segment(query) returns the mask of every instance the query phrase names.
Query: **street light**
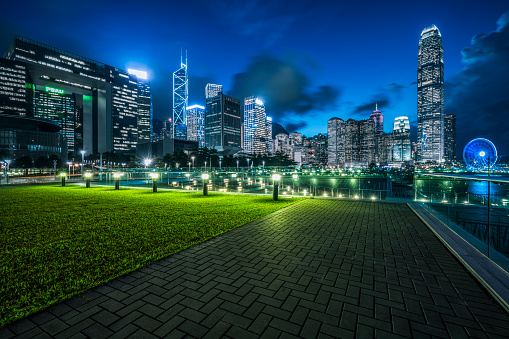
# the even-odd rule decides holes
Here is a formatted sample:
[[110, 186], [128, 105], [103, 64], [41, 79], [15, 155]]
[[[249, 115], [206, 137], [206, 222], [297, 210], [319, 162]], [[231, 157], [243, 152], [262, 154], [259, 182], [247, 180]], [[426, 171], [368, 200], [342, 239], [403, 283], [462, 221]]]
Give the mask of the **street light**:
[[272, 175], [273, 183], [273, 201], [277, 201], [278, 199], [278, 183], [281, 178], [282, 177], [278, 174], [274, 174]]
[[147, 158], [143, 160], [145, 161], [144, 162], [145, 168], [151, 164], [152, 160], [148, 158]]
[[62, 172], [61, 174], [60, 172], [60, 175], [62, 179], [62, 186], [65, 186], [65, 181], [66, 173]]
[[237, 160], [237, 172], [239, 169], [239, 160]]
[[202, 174], [203, 184], [203, 195], [206, 196], [208, 195], [208, 183], [209, 175], [208, 173], [204, 173]]
[[189, 169], [189, 173], [191, 169], [191, 162], [188, 162]]
[[264, 170], [265, 162], [265, 161], [262, 161], [262, 167]]
[[195, 157], [193, 156], [191, 158], [192, 160], [192, 164], [194, 170], [194, 163]]
[[221, 160], [219, 160], [219, 164], [220, 170], [221, 172]]
[[90, 179], [92, 175], [92, 173], [88, 172], [86, 174], [85, 172], [86, 184], [86, 188], [90, 188]]
[[82, 156], [81, 171], [81, 175], [83, 175], [84, 158], [84, 156], [85, 152], [86, 151], [82, 150], [80, 152]]
[[69, 168], [68, 173], [69, 171], [69, 176], [71, 172], [71, 168], [72, 162], [67, 162]]
[[122, 175], [122, 173], [114, 173], [114, 176], [113, 174], [115, 181], [115, 190], [119, 190], [119, 182], [120, 178]]
[[157, 191], [157, 185], [158, 173], [150, 173], [150, 177], [152, 178], [153, 182], [153, 192], [156, 193]]

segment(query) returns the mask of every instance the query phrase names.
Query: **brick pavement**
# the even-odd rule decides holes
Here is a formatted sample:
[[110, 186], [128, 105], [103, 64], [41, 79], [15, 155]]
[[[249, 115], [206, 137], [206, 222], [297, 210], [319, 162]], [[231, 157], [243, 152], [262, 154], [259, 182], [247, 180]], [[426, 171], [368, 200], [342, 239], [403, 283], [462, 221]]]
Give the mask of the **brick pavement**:
[[407, 206], [400, 204], [308, 199], [102, 285], [0, 329], [0, 337], [39, 338], [123, 338], [128, 337], [151, 338], [155, 337], [254, 338], [321, 337], [358, 338], [505, 337], [509, 336], [509, 319]]

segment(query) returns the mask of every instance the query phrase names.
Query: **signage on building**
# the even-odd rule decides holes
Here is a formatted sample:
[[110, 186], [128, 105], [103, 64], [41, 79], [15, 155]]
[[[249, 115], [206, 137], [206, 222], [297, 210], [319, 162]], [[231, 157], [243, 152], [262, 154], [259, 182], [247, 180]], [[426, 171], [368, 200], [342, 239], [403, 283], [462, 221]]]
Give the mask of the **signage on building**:
[[46, 92], [51, 92], [57, 94], [63, 94], [65, 93], [64, 90], [50, 87], [46, 86], [45, 89]]

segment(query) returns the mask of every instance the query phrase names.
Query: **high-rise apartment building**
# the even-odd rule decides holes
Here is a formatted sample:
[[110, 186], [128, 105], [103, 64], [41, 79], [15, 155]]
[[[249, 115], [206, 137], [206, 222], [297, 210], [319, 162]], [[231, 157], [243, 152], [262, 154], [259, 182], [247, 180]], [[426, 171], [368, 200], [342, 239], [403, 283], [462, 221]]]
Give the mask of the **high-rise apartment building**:
[[286, 133], [281, 133], [276, 135], [273, 141], [274, 153], [281, 153], [288, 157], [290, 156], [289, 137]]
[[345, 162], [354, 165], [357, 163], [366, 163], [368, 164], [375, 161], [375, 123], [373, 119], [360, 120], [358, 121], [352, 119], [348, 119], [345, 123]]
[[208, 99], [220, 95], [218, 94], [222, 94], [222, 85], [212, 84], [207, 84], [205, 88], [205, 93], [206, 99]]
[[[16, 61], [18, 66], [23, 65], [30, 75], [25, 77], [25, 88], [34, 92], [33, 114], [56, 121], [61, 127], [60, 133], [66, 135], [70, 153], [84, 150], [87, 154], [113, 151], [134, 153], [138, 139], [138, 113], [139, 101], [137, 77], [117, 68], [22, 37], [16, 36], [5, 54], [5, 58]], [[74, 141], [70, 136], [70, 105], [74, 105]], [[52, 119], [59, 114], [67, 116], [59, 121]], [[60, 110], [62, 103], [65, 107]]]
[[444, 117], [444, 159], [449, 161], [456, 160], [456, 115], [450, 114], [446, 114]]
[[246, 154], [261, 154], [266, 155], [268, 152], [267, 140], [268, 142], [267, 120], [265, 112], [265, 107], [263, 103], [260, 99], [253, 96], [249, 96], [244, 99], [244, 111], [243, 126], [243, 149]]
[[204, 125], [205, 107], [198, 105], [194, 105], [187, 107], [187, 140], [198, 141], [199, 143], [199, 147], [204, 147], [205, 143], [204, 136]]
[[434, 25], [425, 28], [422, 32], [419, 43], [418, 60], [417, 83], [418, 110], [417, 114], [418, 132], [418, 149], [419, 161], [433, 161], [442, 162], [444, 159], [444, 71], [442, 38], [439, 29]]
[[328, 132], [328, 161], [327, 166], [334, 168], [338, 168], [344, 166], [345, 160], [345, 123], [343, 119], [337, 118], [336, 117], [328, 120], [327, 130]]
[[394, 122], [393, 135], [393, 161], [411, 161], [411, 149], [410, 126], [409, 120], [407, 116], [402, 116], [396, 118]]
[[205, 118], [205, 146], [211, 148], [215, 148], [220, 155], [232, 155], [241, 150], [241, 101], [223, 94], [206, 99]]
[[182, 124], [185, 125], [186, 123], [186, 108], [188, 104], [188, 83], [187, 60], [187, 50], [186, 53], [186, 59], [184, 64], [183, 59], [181, 54], [180, 68], [173, 73], [173, 124], [174, 126], [173, 135], [175, 139], [186, 139], [187, 132], [183, 125], [177, 129], [177, 126]]

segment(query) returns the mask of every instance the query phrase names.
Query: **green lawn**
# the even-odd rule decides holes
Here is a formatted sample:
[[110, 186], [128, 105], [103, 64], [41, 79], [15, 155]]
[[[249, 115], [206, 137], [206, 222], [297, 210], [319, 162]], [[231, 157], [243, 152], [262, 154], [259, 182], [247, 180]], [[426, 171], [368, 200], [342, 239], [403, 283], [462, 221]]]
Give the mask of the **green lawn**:
[[210, 194], [207, 198], [200, 193], [160, 191], [154, 195], [151, 190], [127, 189], [115, 190], [111, 188], [67, 186], [36, 186], [32, 187], [8, 188], [0, 189], [0, 326], [93, 287], [159, 259], [237, 227], [296, 202], [301, 199], [284, 199], [274, 202], [268, 197]]

